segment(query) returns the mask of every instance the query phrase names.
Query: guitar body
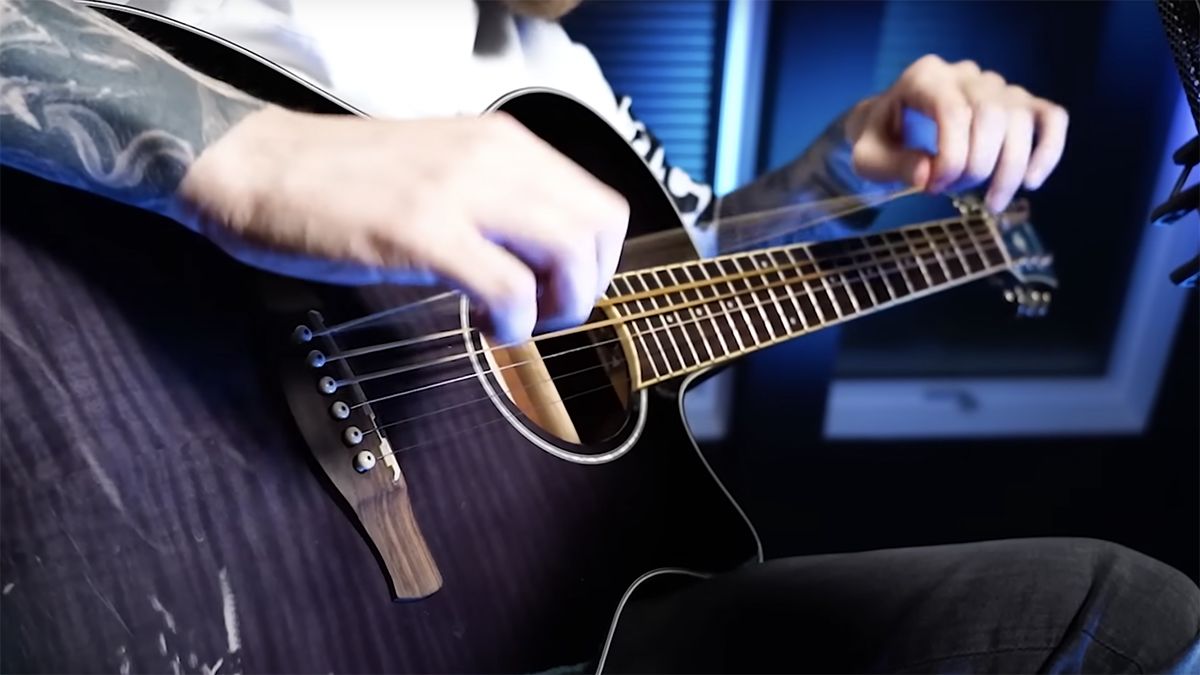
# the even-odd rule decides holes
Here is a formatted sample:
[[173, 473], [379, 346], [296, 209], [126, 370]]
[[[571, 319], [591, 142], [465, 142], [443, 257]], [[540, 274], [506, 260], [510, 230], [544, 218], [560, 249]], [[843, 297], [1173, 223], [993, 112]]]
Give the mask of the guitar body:
[[[754, 533], [699, 454], [680, 414], [684, 387], [634, 392], [610, 439], [576, 444], [600, 449], [627, 445], [619, 459], [602, 463], [567, 461], [536, 443], [514, 409], [485, 388], [489, 366], [472, 356], [364, 386], [367, 394], [460, 380], [376, 405], [378, 418], [399, 421], [386, 432], [403, 482], [398, 488], [385, 457], [367, 474], [374, 513], [368, 518], [324, 464], [323, 451], [349, 467], [357, 448], [323, 449], [313, 439], [334, 421], [303, 410], [320, 375], [297, 366], [309, 350], [290, 341], [290, 329], [315, 310], [329, 324], [432, 297], [435, 289], [329, 287], [270, 277], [241, 265], [178, 224], [5, 169], [0, 227], [2, 462], [0, 556], [3, 614], [0, 670], [7, 672], [526, 672], [596, 659], [622, 592], [640, 573], [666, 565], [718, 572], [755, 557]], [[534, 91], [498, 105], [625, 195], [631, 206], [631, 237], [679, 224], [666, 194], [620, 137], [583, 106], [559, 95]], [[324, 95], [215, 40], [133, 12], [116, 16], [191, 65], [283, 106], [326, 113], [349, 112]], [[423, 303], [387, 322], [388, 339], [400, 340], [464, 327], [464, 305], [454, 300]], [[465, 338], [384, 356], [409, 365], [444, 355], [487, 351], [468, 330]], [[404, 592], [395, 563], [407, 557], [428, 562], [413, 592]], [[412, 530], [378, 534], [410, 517]]]

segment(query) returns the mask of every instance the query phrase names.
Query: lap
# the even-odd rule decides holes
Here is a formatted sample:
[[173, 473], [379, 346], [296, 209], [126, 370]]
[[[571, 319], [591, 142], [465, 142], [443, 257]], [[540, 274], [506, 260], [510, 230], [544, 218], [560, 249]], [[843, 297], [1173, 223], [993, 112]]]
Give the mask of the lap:
[[1200, 590], [1183, 574], [1146, 556], [1114, 544], [1086, 539], [1031, 539], [779, 559], [689, 586], [685, 590], [627, 606], [606, 663], [606, 671], [688, 672], [926, 672], [930, 671], [1015, 672], [1065, 671], [1088, 672], [1159, 672], [1194, 647], [1200, 624]]

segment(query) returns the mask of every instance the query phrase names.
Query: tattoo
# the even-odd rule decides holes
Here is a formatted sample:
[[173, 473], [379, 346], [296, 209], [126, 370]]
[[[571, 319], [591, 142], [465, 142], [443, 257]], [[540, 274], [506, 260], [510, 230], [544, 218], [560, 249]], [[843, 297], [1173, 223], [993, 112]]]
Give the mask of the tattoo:
[[[839, 238], [859, 234], [875, 220], [879, 210], [871, 208], [861, 195], [897, 187], [870, 183], [856, 176], [851, 168], [851, 149], [846, 141], [843, 116], [829, 126], [797, 159], [714, 201], [700, 220], [716, 227], [717, 250], [723, 253], [755, 247], [779, 245], [795, 242]], [[790, 210], [777, 216], [722, 227], [720, 221], [742, 215], [802, 204], [812, 204], [810, 208]]]
[[173, 194], [195, 158], [246, 115], [265, 104], [233, 88], [191, 70], [154, 45], [90, 9], [62, 0], [0, 0], [0, 162], [52, 180], [162, 213], [168, 213]]

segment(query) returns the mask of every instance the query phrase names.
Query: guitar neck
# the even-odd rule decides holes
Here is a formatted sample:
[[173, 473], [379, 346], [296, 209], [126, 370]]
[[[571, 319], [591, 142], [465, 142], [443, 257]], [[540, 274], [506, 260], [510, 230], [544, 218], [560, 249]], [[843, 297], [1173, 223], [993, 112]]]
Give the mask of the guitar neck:
[[1006, 270], [1011, 262], [992, 224], [977, 215], [964, 215], [877, 234], [834, 241], [784, 246], [617, 274], [607, 304], [610, 315], [621, 320], [624, 335], [637, 359], [635, 381], [642, 388], [723, 362], [771, 345]]

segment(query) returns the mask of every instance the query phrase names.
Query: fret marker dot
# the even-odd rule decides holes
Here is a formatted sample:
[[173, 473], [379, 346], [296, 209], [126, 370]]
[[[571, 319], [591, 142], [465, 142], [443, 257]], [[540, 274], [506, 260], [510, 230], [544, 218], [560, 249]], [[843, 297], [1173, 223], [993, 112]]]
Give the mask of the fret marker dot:
[[727, 301], [727, 307], [731, 309], [732, 309], [736, 306], [734, 301], [730, 300], [731, 301]]
[[673, 317], [670, 315], [666, 315], [664, 319], [666, 323], [670, 323], [673, 321]]

